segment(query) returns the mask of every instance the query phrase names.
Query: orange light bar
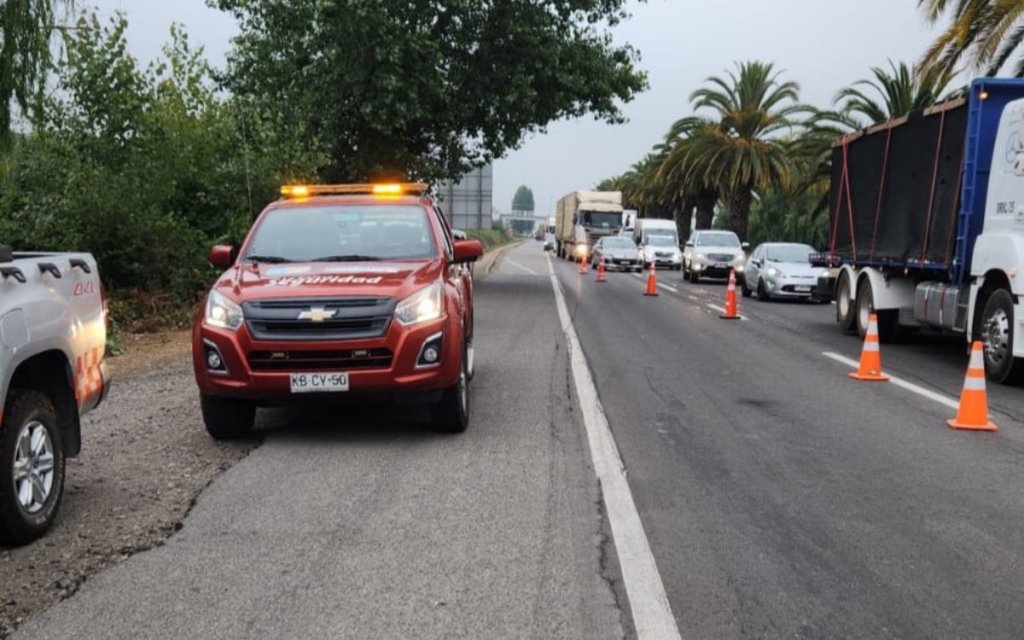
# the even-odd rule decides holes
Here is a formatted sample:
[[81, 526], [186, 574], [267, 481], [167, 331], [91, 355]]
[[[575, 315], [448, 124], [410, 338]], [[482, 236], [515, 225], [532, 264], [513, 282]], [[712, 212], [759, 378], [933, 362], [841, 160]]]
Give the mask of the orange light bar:
[[298, 185], [282, 186], [281, 195], [285, 197], [302, 198], [318, 195], [361, 195], [398, 196], [408, 194], [421, 194], [427, 191], [429, 187], [426, 183], [389, 183], [385, 184], [358, 184], [336, 185]]

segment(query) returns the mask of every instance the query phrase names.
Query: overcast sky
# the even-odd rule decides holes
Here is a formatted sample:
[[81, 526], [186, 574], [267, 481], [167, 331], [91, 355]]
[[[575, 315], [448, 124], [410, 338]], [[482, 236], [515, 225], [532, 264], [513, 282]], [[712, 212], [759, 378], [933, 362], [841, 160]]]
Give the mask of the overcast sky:
[[[653, 0], [633, 7], [633, 18], [616, 29], [616, 39], [634, 44], [642, 54], [640, 66], [649, 73], [650, 89], [623, 109], [630, 122], [614, 127], [588, 119], [552, 124], [546, 134], [534, 136], [518, 150], [495, 164], [494, 206], [507, 211], [516, 188], [523, 183], [533, 190], [538, 211], [553, 210], [557, 198], [572, 190], [590, 188], [601, 179], [622, 173], [658, 142], [673, 121], [689, 113], [688, 97], [709, 75], [721, 73], [735, 61], [757, 59], [775, 62], [787, 78], [801, 83], [803, 101], [827, 107], [838, 89], [868, 75], [871, 66], [885, 65], [888, 58], [915, 62], [934, 36], [917, 9], [917, 0]], [[211, 62], [220, 67], [237, 27], [227, 15], [206, 7], [205, 0], [92, 0], [103, 14], [120, 8], [128, 14], [130, 46], [142, 60], [157, 56], [173, 21], [185, 25], [193, 41], [206, 47]]]

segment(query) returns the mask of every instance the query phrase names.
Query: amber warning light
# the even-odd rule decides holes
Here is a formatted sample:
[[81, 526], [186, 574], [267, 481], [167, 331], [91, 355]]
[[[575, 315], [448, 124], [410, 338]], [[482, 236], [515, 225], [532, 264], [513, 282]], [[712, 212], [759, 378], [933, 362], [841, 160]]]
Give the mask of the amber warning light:
[[281, 187], [281, 196], [295, 198], [305, 198], [317, 195], [339, 195], [343, 194], [358, 195], [399, 196], [409, 194], [421, 194], [427, 191], [428, 185], [424, 183], [388, 183], [384, 184], [359, 184], [337, 185], [290, 185]]

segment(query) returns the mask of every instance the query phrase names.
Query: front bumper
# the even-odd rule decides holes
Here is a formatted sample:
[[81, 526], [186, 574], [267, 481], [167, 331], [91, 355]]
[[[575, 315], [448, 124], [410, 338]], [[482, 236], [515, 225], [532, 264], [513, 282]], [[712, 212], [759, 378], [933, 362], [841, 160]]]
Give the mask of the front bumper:
[[607, 270], [618, 270], [622, 271], [633, 270], [640, 268], [641, 264], [638, 258], [614, 257], [605, 257], [605, 266]]
[[694, 273], [705, 277], [716, 278], [728, 278], [729, 274], [734, 271], [739, 278], [742, 278], [745, 271], [745, 263], [737, 261], [726, 263], [714, 263], [693, 261], [691, 269]]
[[[269, 406], [329, 399], [374, 398], [428, 394], [455, 386], [460, 374], [462, 339], [456, 322], [453, 330], [450, 316], [409, 328], [392, 321], [385, 335], [375, 339], [335, 341], [254, 341], [244, 324], [235, 332], [209, 327], [198, 321], [193, 332], [193, 365], [196, 380], [201, 392], [206, 395], [254, 400]], [[291, 373], [348, 373], [349, 391], [309, 394], [292, 394], [291, 389]], [[441, 359], [435, 366], [417, 367], [424, 344], [441, 334]], [[222, 370], [212, 370], [206, 360], [211, 348], [216, 350], [223, 363]], [[382, 362], [384, 352], [390, 353], [390, 358]], [[360, 360], [357, 355], [369, 354]]]
[[767, 293], [773, 297], [782, 298], [807, 299], [811, 298], [817, 286], [817, 281], [804, 278], [785, 278], [779, 277], [771, 278], [765, 277], [763, 280]]
[[645, 256], [645, 264], [654, 264], [659, 267], [673, 268], [676, 269], [680, 268], [682, 264], [682, 257], [678, 255], [676, 256]]

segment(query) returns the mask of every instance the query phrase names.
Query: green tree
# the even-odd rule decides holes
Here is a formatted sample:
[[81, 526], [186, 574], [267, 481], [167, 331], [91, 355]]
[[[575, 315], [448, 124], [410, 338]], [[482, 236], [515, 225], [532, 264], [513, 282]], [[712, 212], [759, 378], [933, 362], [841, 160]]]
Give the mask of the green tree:
[[[874, 66], [871, 70], [874, 78], [857, 81], [852, 86], [840, 90], [834, 100], [839, 108], [845, 113], [866, 118], [869, 124], [881, 123], [933, 105], [942, 100], [953, 76], [950, 72], [931, 67], [919, 71], [902, 62], [897, 65], [889, 60], [890, 70]], [[877, 94], [876, 98], [868, 94]]]
[[74, 0], [3, 0], [0, 4], [0, 35], [2, 42], [0, 49], [0, 146], [9, 146], [12, 123], [12, 107], [15, 103], [23, 111], [28, 111], [44, 83], [46, 70], [51, 58], [51, 34], [56, 26], [56, 17], [61, 7], [70, 7]]
[[1024, 56], [1019, 55], [1024, 39], [1024, 0], [918, 0], [918, 5], [924, 9], [928, 21], [934, 25], [948, 15], [951, 23], [938, 37], [924, 55], [923, 68], [936, 68], [943, 73], [954, 73], [965, 57], [972, 71], [991, 76], [997, 75], [1002, 67], [1017, 53], [1017, 59], [1012, 72], [1017, 77], [1024, 77]]
[[522, 185], [517, 189], [512, 202], [512, 211], [526, 211], [531, 212], [535, 211], [535, 205], [533, 192], [529, 187]]
[[325, 157], [305, 151], [312, 137], [296, 148], [296, 141], [279, 137], [275, 121], [240, 102], [219, 95], [202, 51], [192, 48], [185, 33], [176, 27], [160, 61], [145, 69], [127, 52], [126, 21], [120, 14], [103, 26], [94, 15], [79, 20], [77, 28], [65, 35], [66, 54], [54, 79], [55, 90], [29, 134], [18, 136], [7, 158], [8, 177], [0, 186], [0, 237], [25, 249], [91, 251], [102, 264], [105, 283], [115, 297], [114, 320], [130, 321], [142, 311], [150, 315], [187, 315], [198, 292], [206, 286], [210, 275], [205, 258], [207, 247], [215, 242], [241, 239], [255, 212], [274, 197], [288, 170], [314, 174]]
[[308, 123], [311, 133], [327, 142], [331, 162], [324, 179], [349, 181], [391, 176], [428, 179], [457, 178], [473, 166], [497, 158], [520, 145], [525, 136], [559, 119], [592, 114], [613, 124], [624, 119], [618, 106], [646, 87], [646, 76], [634, 66], [638, 56], [631, 46], [614, 44], [609, 30], [627, 17], [626, 0], [503, 0], [496, 2], [410, 0], [216, 0], [213, 4], [237, 17], [241, 30], [230, 58], [226, 87], [298, 122]]
[[727, 77], [712, 77], [707, 80], [708, 85], [692, 93], [691, 102], [697, 111], [709, 111], [710, 116], [696, 115], [677, 121], [673, 126], [674, 130], [687, 132], [686, 144], [678, 160], [689, 184], [713, 186], [722, 194], [729, 209], [731, 226], [741, 239], [746, 239], [750, 207], [756, 191], [765, 191], [772, 187], [789, 185], [794, 176], [794, 167], [789, 156], [788, 146], [782, 135], [801, 125], [797, 117], [809, 109], [799, 103], [799, 84], [790, 81], [782, 82], [772, 63], [754, 62], [738, 63], [736, 72], [727, 72]]

